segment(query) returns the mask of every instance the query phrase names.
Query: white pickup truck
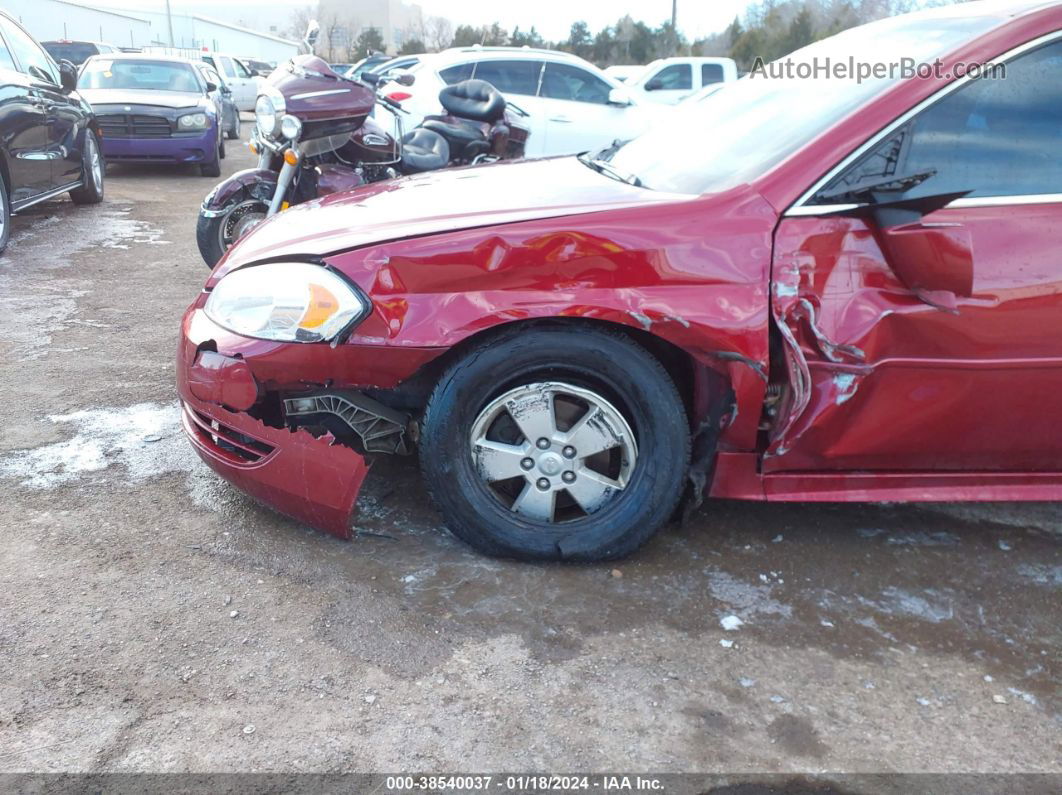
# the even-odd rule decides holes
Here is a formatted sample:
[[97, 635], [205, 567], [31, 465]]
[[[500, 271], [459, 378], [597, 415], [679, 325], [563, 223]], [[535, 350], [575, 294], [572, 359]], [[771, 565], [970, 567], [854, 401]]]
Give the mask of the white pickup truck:
[[711, 84], [736, 80], [738, 75], [735, 62], [731, 58], [719, 57], [673, 57], [653, 61], [628, 85], [642, 97], [658, 103], [673, 104]]

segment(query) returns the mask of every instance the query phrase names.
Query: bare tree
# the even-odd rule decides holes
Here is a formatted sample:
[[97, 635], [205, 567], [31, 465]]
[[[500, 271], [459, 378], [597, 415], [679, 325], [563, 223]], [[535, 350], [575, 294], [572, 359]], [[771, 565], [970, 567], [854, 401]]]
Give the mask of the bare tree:
[[450, 21], [443, 17], [434, 16], [428, 18], [424, 24], [424, 34], [422, 38], [430, 50], [435, 51], [445, 49], [451, 45], [454, 35], [453, 27]]
[[285, 32], [288, 37], [296, 41], [302, 41], [306, 33], [309, 22], [315, 18], [317, 10], [313, 4], [293, 8], [290, 13], [288, 25]]

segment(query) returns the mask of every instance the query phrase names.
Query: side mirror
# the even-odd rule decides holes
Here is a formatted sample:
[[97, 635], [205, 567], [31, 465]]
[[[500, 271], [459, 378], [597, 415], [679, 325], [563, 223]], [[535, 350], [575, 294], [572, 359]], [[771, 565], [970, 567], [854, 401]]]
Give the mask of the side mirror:
[[865, 218], [873, 229], [886, 262], [904, 285], [926, 303], [951, 312], [958, 311], [957, 298], [971, 296], [973, 291], [974, 265], [971, 235], [962, 225], [942, 223], [923, 223], [923, 218], [969, 193], [965, 191], [934, 194], [906, 199], [906, 193], [935, 175], [934, 169], [923, 172], [891, 176], [864, 186], [824, 195], [822, 200], [841, 202], [853, 199], [868, 202], [837, 213]]
[[645, 84], [644, 89], [647, 91], [663, 90], [664, 86], [663, 82], [658, 78], [651, 79]]
[[957, 311], [957, 297], [971, 297], [973, 291], [974, 267], [971, 236], [968, 230], [960, 225], [946, 224], [926, 224], [916, 223], [877, 230], [879, 243], [889, 265], [903, 284], [925, 302], [942, 309]]
[[210, 94], [218, 90], [218, 86], [216, 83], [208, 81], [206, 84], [206, 93]]
[[400, 72], [393, 80], [400, 85], [408, 87], [413, 85], [415, 81], [415, 76], [408, 72]]
[[232, 91], [230, 87], [226, 85], [221, 85], [221, 94], [228, 96], [232, 94]]
[[61, 88], [69, 93], [75, 90], [78, 82], [78, 74], [77, 67], [68, 60], [62, 59], [59, 64]]
[[630, 93], [625, 88], [617, 87], [611, 89], [608, 96], [608, 104], [624, 106], [633, 104]]
[[320, 31], [320, 27], [316, 20], [311, 20], [308, 25], [305, 37], [305, 41], [312, 49], [319, 37]]

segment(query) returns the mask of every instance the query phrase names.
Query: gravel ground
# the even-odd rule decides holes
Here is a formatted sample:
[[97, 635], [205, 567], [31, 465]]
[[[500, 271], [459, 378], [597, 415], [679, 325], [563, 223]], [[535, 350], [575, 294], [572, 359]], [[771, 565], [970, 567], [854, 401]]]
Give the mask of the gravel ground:
[[[359, 536], [350, 544], [307, 530], [241, 496], [198, 462], [179, 432], [172, 363], [180, 314], [207, 276], [194, 245], [195, 209], [213, 182], [191, 171], [113, 167], [102, 206], [78, 209], [66, 200], [46, 203], [14, 221], [14, 239], [0, 265], [0, 724], [0, 771], [724, 771], [736, 773], [1062, 771], [1060, 617], [1062, 507], [1050, 504], [905, 506], [709, 504], [685, 528], [670, 527], [632, 560], [604, 567], [533, 566], [483, 559], [450, 538], [425, 500], [413, 460], [383, 459], [370, 475], [358, 505]], [[251, 155], [229, 143], [226, 172], [251, 165]]]

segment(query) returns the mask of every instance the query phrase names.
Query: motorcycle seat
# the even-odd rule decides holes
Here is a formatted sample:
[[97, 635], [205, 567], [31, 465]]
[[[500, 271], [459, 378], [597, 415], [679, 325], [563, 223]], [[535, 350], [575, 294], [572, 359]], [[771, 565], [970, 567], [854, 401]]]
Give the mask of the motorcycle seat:
[[461, 81], [445, 87], [440, 91], [439, 100], [442, 106], [452, 115], [483, 122], [493, 122], [503, 117], [507, 102], [496, 88], [486, 81], [473, 79]]
[[402, 136], [402, 157], [403, 171], [407, 173], [420, 172], [445, 168], [449, 163], [450, 158], [449, 145], [444, 137], [430, 130], [422, 128], [418, 128]]
[[430, 117], [423, 120], [422, 127], [437, 133], [447, 139], [451, 145], [461, 148], [472, 142], [486, 140], [486, 136], [483, 131], [472, 123], [464, 122], [458, 119], [456, 124]]

